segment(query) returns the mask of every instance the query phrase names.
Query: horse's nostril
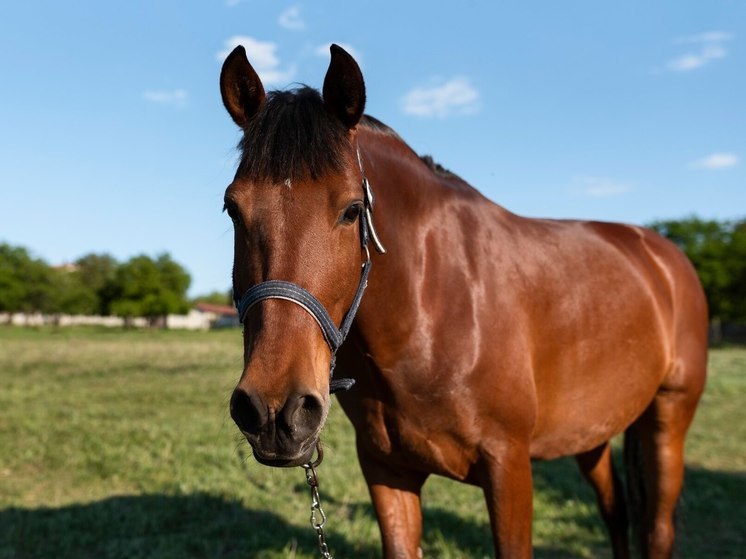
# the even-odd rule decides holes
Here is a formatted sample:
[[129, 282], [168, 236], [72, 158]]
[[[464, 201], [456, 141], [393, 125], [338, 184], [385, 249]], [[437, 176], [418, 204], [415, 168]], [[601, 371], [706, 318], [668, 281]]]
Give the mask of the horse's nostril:
[[258, 396], [255, 394], [250, 395], [244, 391], [238, 388], [234, 390], [230, 403], [230, 414], [236, 424], [243, 432], [251, 434], [258, 434], [267, 417], [266, 408], [261, 402]]
[[304, 439], [315, 433], [319, 426], [323, 417], [323, 404], [319, 397], [310, 394], [306, 394], [289, 398], [280, 415], [280, 419], [284, 423], [283, 428], [292, 436], [297, 439]]
[[318, 397], [311, 395], [308, 395], [301, 397], [302, 403], [296, 415], [301, 414], [301, 419], [317, 423], [320, 421], [323, 413], [323, 404]]

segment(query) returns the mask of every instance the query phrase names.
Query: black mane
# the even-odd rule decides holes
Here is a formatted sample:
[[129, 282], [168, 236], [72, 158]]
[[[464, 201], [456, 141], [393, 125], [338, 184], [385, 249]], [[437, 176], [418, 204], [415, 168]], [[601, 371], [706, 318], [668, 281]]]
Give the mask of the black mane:
[[347, 131], [341, 123], [330, 116], [317, 90], [305, 86], [294, 90], [269, 92], [267, 100], [245, 128], [243, 137], [239, 144], [241, 155], [239, 174], [253, 180], [269, 180], [277, 182], [308, 177], [316, 179], [329, 172], [342, 170], [344, 162], [343, 154], [350, 146]]
[[460, 176], [454, 173], [437, 162], [429, 155], [423, 155], [419, 156], [420, 160], [435, 174], [442, 177], [450, 179], [454, 179], [463, 180]]
[[[338, 172], [343, 169], [344, 161], [343, 153], [351, 147], [346, 129], [338, 120], [330, 116], [318, 91], [305, 85], [295, 90], [270, 92], [266, 101], [244, 130], [244, 134], [239, 144], [241, 158], [238, 169], [240, 175], [250, 180], [268, 180], [279, 183], [286, 180], [317, 179], [330, 172]], [[370, 129], [396, 137], [403, 142], [395, 131], [374, 117], [365, 114], [359, 124]], [[437, 175], [449, 178], [460, 178], [435, 162], [430, 156], [420, 156], [421, 161]]]

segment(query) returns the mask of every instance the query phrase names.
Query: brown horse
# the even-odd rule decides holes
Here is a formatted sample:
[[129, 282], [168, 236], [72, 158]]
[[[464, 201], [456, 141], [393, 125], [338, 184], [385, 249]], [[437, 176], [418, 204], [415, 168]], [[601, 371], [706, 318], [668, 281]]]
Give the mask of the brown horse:
[[[385, 558], [419, 557], [422, 526], [420, 490], [429, 474], [442, 475], [484, 488], [497, 557], [532, 557], [532, 460], [572, 455], [595, 490], [616, 558], [628, 557], [627, 514], [621, 484], [613, 466], [609, 440], [625, 432], [625, 450], [640, 459], [628, 461], [628, 479], [638, 479], [645, 503], [633, 519], [641, 525], [640, 547], [645, 558], [671, 557], [674, 538], [673, 514], [682, 484], [684, 440], [705, 382], [707, 344], [705, 299], [694, 269], [675, 246], [651, 231], [623, 224], [522, 218], [494, 204], [458, 177], [412, 151], [394, 131], [364, 113], [365, 89], [359, 66], [343, 49], [333, 45], [322, 94], [309, 88], [267, 94], [240, 46], [226, 60], [220, 77], [224, 106], [243, 131], [239, 170], [225, 194], [225, 206], [235, 225], [234, 289], [244, 325], [244, 370], [231, 399], [231, 414], [260, 462], [271, 466], [297, 466], [311, 459], [330, 405], [330, 388], [355, 387], [338, 398], [356, 431], [358, 456], [379, 521]], [[329, 380], [336, 360], [336, 370], [352, 380]], [[375, 211], [368, 183], [375, 188]]]

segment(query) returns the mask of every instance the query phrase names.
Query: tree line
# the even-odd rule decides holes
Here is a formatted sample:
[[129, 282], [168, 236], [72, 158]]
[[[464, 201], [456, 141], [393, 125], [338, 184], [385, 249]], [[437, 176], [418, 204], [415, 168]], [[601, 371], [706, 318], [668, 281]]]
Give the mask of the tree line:
[[[128, 317], [143, 316], [151, 319], [188, 311], [191, 303], [186, 295], [191, 279], [187, 271], [166, 253], [153, 258], [141, 254], [121, 263], [108, 254], [89, 254], [64, 267], [51, 267], [42, 260], [33, 258], [25, 248], [0, 243], [0, 312], [41, 312], [47, 314], [95, 314]], [[696, 269], [708, 298], [710, 318], [713, 323], [727, 322], [746, 323], [746, 219], [726, 221], [707, 220], [691, 217], [686, 219], [657, 221], [647, 225], [672, 240], [689, 257]], [[216, 292], [198, 299], [216, 303], [230, 304], [230, 293]]]
[[146, 317], [153, 322], [160, 317], [187, 312], [190, 307], [187, 291], [191, 281], [189, 273], [166, 253], [153, 258], [145, 255], [136, 256], [122, 263], [107, 254], [89, 254], [68, 265], [53, 267], [42, 260], [34, 257], [24, 248], [0, 243], [0, 312], [38, 312], [46, 314], [97, 315], [114, 315], [126, 318]]

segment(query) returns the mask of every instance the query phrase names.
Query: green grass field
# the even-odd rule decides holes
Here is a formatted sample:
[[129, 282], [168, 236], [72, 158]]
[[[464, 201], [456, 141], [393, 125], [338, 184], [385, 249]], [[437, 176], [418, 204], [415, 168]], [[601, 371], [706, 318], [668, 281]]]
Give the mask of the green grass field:
[[[241, 368], [241, 337], [237, 331], [198, 333], [149, 331], [43, 330], [0, 328], [0, 558], [316, 558], [315, 535], [308, 523], [310, 499], [301, 469], [275, 470], [255, 463], [228, 415], [228, 400]], [[679, 558], [744, 558], [746, 543], [746, 348], [712, 350], [709, 383], [688, 441], [687, 477], [679, 515]], [[611, 557], [591, 492], [581, 479], [571, 459], [535, 465], [535, 557]], [[325, 429], [326, 460], [319, 470], [322, 500], [329, 519], [327, 537], [336, 559], [380, 557], [378, 531], [354, 452], [353, 431], [336, 404]], [[438, 558], [491, 557], [492, 549], [485, 507], [479, 489], [432, 477], [424, 490], [424, 556]]]

